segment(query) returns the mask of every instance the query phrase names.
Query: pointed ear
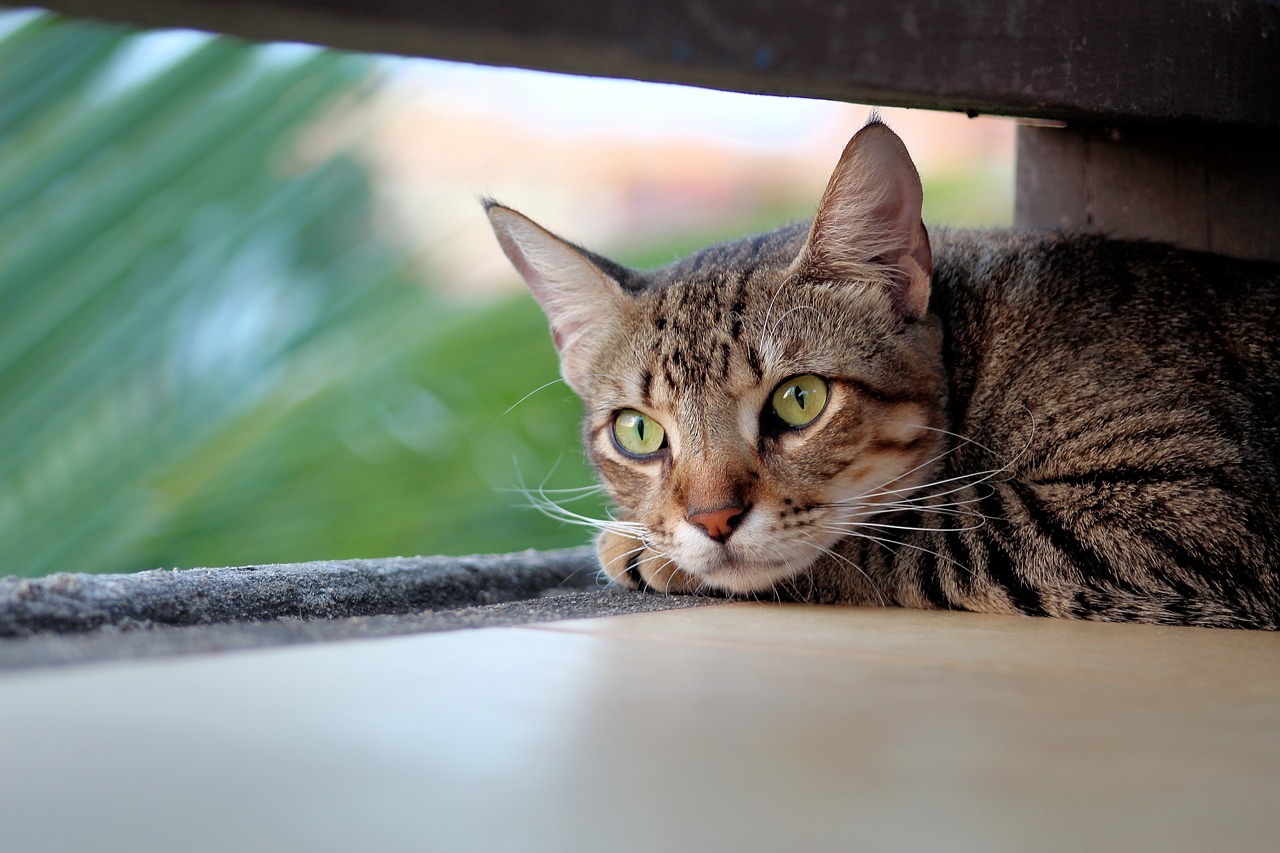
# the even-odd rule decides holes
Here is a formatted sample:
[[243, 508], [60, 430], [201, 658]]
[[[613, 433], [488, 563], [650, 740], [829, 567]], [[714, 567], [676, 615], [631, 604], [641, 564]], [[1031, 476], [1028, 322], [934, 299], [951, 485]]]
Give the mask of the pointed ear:
[[849, 141], [828, 184], [804, 246], [795, 264], [796, 271], [811, 277], [826, 280], [880, 280], [888, 289], [896, 310], [906, 319], [917, 320], [927, 313], [932, 265], [928, 235], [921, 220], [922, 190], [919, 176], [901, 139], [875, 117]]
[[623, 296], [619, 282], [612, 280], [587, 252], [563, 240], [517, 212], [487, 200], [485, 205], [490, 223], [504, 252], [520, 274], [549, 319], [555, 344], [564, 363], [565, 354], [577, 337], [592, 326], [615, 316]]

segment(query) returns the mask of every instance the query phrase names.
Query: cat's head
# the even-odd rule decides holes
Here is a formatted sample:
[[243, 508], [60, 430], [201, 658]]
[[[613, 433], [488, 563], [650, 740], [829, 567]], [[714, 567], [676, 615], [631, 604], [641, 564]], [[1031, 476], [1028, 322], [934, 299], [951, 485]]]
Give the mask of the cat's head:
[[709, 587], [733, 593], [759, 592], [808, 568], [848, 534], [848, 524], [881, 510], [916, 484], [938, 451], [944, 394], [939, 323], [928, 312], [932, 258], [921, 212], [921, 182], [901, 140], [875, 120], [850, 140], [810, 223], [707, 249], [657, 272], [634, 272], [565, 241], [509, 208], [488, 202], [488, 215], [501, 245], [548, 316], [565, 380], [584, 400], [586, 448], [620, 514], [600, 539], [602, 561], [611, 578], [673, 589]]

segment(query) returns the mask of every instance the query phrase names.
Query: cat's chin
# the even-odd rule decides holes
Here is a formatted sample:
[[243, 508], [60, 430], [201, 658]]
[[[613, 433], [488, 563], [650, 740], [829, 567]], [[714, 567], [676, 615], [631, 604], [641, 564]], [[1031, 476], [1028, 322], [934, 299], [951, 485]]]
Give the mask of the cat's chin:
[[673, 562], [701, 588], [709, 588], [732, 595], [752, 595], [772, 592], [776, 586], [791, 580], [809, 569], [824, 550], [830, 547], [830, 543], [800, 543], [780, 537], [773, 529], [751, 530], [749, 521], [725, 544], [714, 542], [704, 535], [677, 535], [667, 551]]
[[694, 573], [703, 579], [708, 586], [732, 595], [746, 595], [770, 591], [778, 582], [788, 579], [796, 573], [794, 569], [785, 565], [757, 565], [743, 566], [730, 564], [709, 572]]
[[794, 576], [805, 568], [786, 561], [764, 561], [740, 559], [727, 555], [721, 558], [685, 571], [709, 586], [731, 595], [745, 595], [769, 591], [778, 583]]

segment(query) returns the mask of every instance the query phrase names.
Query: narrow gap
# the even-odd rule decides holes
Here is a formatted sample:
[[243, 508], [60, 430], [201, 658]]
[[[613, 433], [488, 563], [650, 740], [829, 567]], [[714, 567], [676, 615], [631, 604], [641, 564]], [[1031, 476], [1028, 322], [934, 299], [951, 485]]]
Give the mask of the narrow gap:
[[1090, 131], [1081, 134], [1081, 154], [1082, 182], [1084, 189], [1084, 213], [1086, 230], [1091, 230], [1094, 223], [1094, 214], [1095, 196], [1093, 183], [1094, 177], [1091, 160], [1091, 145], [1095, 131]]

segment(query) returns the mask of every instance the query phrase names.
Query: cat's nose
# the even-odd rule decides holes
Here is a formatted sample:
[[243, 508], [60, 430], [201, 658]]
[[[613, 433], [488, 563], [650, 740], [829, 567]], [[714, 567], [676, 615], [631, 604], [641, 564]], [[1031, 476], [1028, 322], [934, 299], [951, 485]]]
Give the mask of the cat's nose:
[[690, 511], [686, 517], [689, 522], [702, 528], [705, 533], [712, 539], [721, 543], [725, 543], [744, 518], [748, 508], [741, 505], [733, 505], [712, 510], [706, 510]]

